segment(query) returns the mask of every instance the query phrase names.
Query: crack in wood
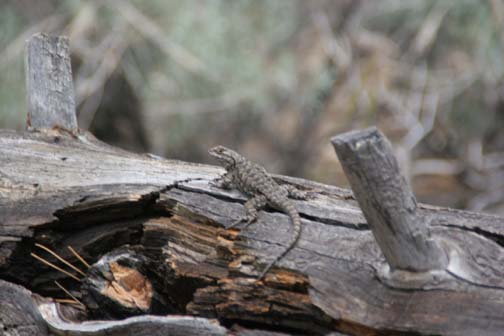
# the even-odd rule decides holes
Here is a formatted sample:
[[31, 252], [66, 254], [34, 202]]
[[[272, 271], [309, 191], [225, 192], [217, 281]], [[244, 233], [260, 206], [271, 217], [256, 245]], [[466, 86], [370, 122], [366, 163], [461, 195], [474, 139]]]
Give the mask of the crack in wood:
[[468, 232], [471, 232], [481, 236], [496, 243], [500, 246], [504, 248], [504, 235], [502, 235], [490, 232], [478, 227], [471, 228], [458, 225], [450, 224], [439, 224], [440, 227], [452, 228]]

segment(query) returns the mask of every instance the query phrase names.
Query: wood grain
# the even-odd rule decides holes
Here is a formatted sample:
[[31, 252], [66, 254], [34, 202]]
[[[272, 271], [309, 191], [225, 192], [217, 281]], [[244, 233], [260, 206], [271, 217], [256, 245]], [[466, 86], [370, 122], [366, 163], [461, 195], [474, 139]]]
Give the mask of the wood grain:
[[417, 210], [417, 202], [410, 187], [401, 173], [396, 159], [393, 154], [391, 144], [379, 130], [373, 127], [365, 130], [348, 132], [334, 137], [331, 141], [334, 147], [360, 206], [387, 261], [392, 269], [415, 271], [420, 272], [445, 268], [448, 262], [446, 253], [437, 241], [431, 238], [430, 230], [428, 226], [428, 218], [421, 216]]
[[54, 36], [38, 33], [33, 36], [28, 40], [25, 64], [27, 90], [28, 112], [27, 126], [37, 129], [59, 127], [74, 132], [78, 129], [76, 116], [68, 37]]

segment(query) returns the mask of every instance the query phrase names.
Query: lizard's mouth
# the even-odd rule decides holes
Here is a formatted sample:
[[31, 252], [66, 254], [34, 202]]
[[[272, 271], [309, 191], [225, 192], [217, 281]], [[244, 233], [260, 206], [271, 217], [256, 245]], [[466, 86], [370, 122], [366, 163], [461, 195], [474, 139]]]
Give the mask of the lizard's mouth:
[[221, 146], [215, 146], [217, 147], [213, 147], [207, 151], [212, 156], [219, 158], [220, 158], [224, 157], [223, 152], [224, 154], [224, 148]]
[[209, 154], [213, 156], [217, 156], [218, 154], [218, 152], [219, 148], [217, 147], [213, 147], [209, 149], [208, 152]]
[[211, 151], [207, 152], [213, 157], [219, 160], [220, 161], [222, 160], [222, 156], [217, 153]]

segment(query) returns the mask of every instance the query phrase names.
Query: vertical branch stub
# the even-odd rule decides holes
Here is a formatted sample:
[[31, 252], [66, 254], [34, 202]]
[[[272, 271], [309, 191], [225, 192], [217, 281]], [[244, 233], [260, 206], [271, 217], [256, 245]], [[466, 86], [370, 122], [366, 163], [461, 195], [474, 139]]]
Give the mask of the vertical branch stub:
[[32, 36], [27, 42], [25, 64], [28, 110], [27, 128], [32, 127], [36, 129], [60, 127], [73, 132], [78, 128], [76, 116], [68, 37], [54, 36], [39, 33]]
[[417, 203], [410, 187], [401, 173], [396, 159], [393, 154], [391, 144], [377, 128], [373, 127], [365, 130], [348, 132], [334, 137], [331, 140], [358, 202], [371, 228], [375, 238], [391, 268], [396, 269], [420, 272], [436, 269], [444, 269], [448, 261], [445, 253], [438, 243], [431, 238], [427, 222], [417, 212]]

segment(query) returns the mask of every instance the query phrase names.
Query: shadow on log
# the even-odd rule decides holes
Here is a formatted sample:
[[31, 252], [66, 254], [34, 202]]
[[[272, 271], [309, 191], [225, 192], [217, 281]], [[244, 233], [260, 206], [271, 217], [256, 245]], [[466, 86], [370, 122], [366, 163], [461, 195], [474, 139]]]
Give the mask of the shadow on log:
[[[381, 250], [357, 203], [348, 191], [304, 180], [275, 175], [277, 182], [312, 192], [314, 199], [294, 202], [302, 218], [303, 231], [298, 245], [270, 271], [262, 281], [255, 280], [271, 255], [278, 255], [290, 238], [291, 222], [285, 214], [269, 209], [260, 212], [258, 221], [241, 232], [226, 228], [243, 215], [245, 197], [239, 193], [215, 188], [209, 183], [225, 171], [217, 167], [163, 159], [126, 152], [101, 143], [88, 133], [66, 131], [60, 128], [43, 127], [24, 132], [0, 130], [0, 278], [24, 287], [47, 299], [32, 302], [29, 292], [16, 286], [26, 304], [10, 307], [0, 313], [5, 335], [17, 335], [18, 326], [28, 325], [40, 335], [47, 335], [52, 323], [69, 335], [100, 335], [126, 323], [148, 323], [155, 329], [165, 322], [181, 333], [252, 335], [306, 334], [389, 335], [501, 335], [504, 322], [504, 218], [418, 204], [415, 210], [429, 234], [446, 247], [447, 266], [422, 269], [396, 266]], [[89, 330], [86, 314], [71, 303], [50, 303], [51, 299], [69, 299], [55, 283], [55, 279], [79, 301], [89, 304], [89, 285], [84, 291], [82, 284], [100, 277], [116, 290], [113, 304], [145, 304], [149, 285], [159, 300], [160, 314], [171, 314], [164, 318], [144, 314], [150, 307], [116, 315], [98, 300], [96, 294], [105, 296], [109, 305], [114, 298], [100, 286], [94, 287], [94, 317], [122, 318], [131, 313], [141, 315], [121, 321], [109, 321]], [[35, 244], [47, 246], [62, 258], [83, 270], [85, 281], [77, 280], [46, 265], [30, 256], [34, 251], [50, 262], [63, 266], [51, 254], [42, 252]], [[0, 296], [13, 298], [12, 284], [1, 282]], [[119, 253], [143, 261], [134, 273], [137, 263], [111, 257]], [[72, 246], [92, 267], [87, 269], [67, 247]], [[60, 313], [51, 316], [47, 303], [59, 307]], [[391, 262], [395, 276], [390, 276], [387, 261]], [[92, 271], [106, 262], [102, 272]], [[8, 318], [18, 315], [15, 324]]]

